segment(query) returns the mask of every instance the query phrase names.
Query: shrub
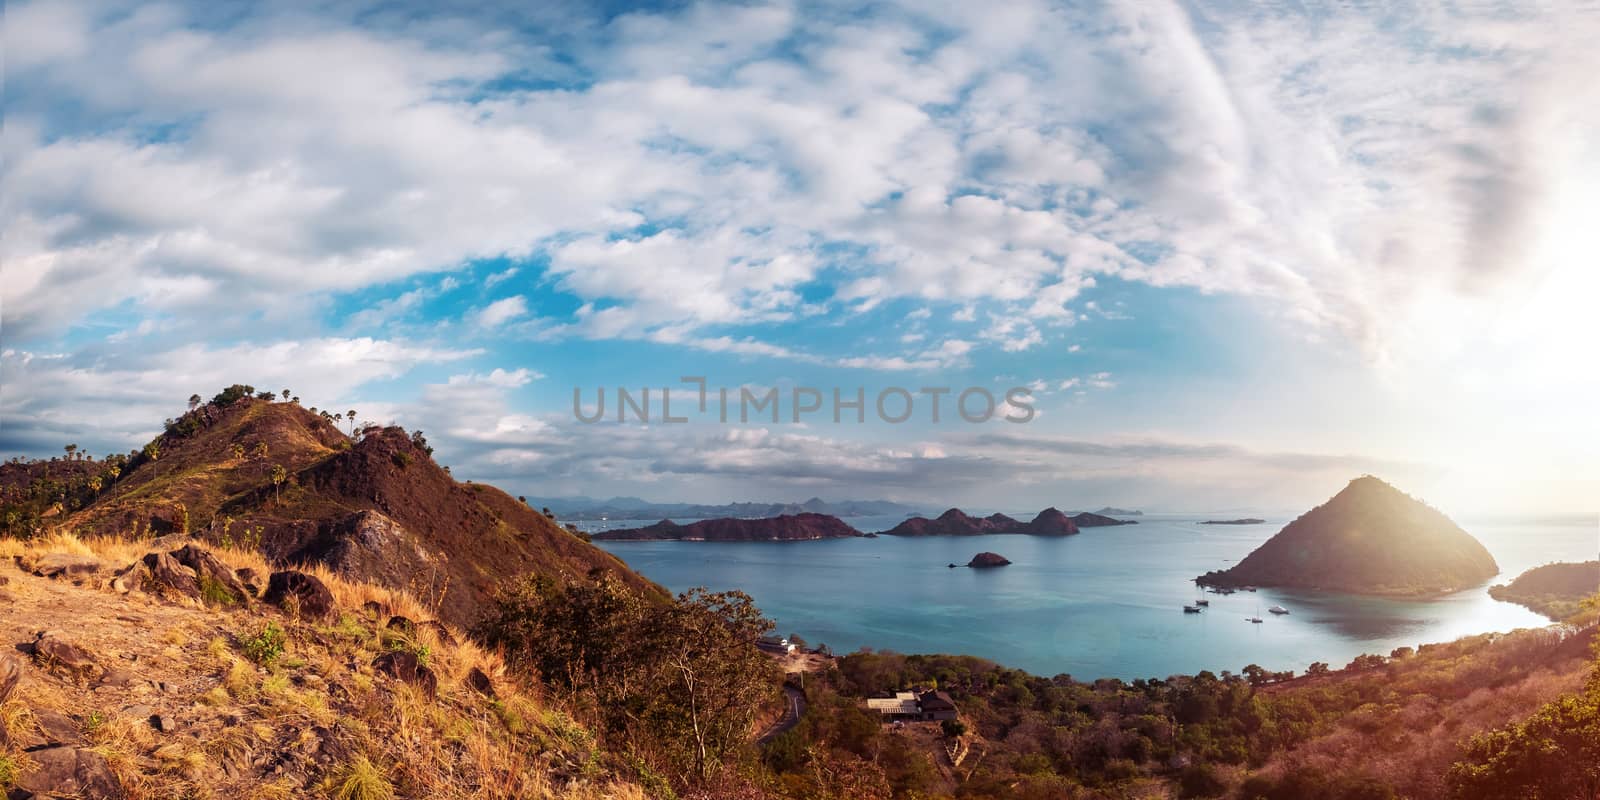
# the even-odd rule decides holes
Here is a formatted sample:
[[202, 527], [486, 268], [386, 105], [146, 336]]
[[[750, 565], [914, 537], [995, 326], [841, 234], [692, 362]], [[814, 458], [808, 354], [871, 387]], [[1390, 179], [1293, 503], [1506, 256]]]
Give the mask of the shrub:
[[240, 645], [245, 656], [258, 665], [270, 667], [285, 653], [286, 636], [283, 630], [274, 622], [268, 622], [255, 633], [240, 637]]
[[393, 786], [384, 773], [365, 756], [361, 755], [356, 757], [333, 777], [332, 796], [336, 800], [392, 800], [395, 796]]

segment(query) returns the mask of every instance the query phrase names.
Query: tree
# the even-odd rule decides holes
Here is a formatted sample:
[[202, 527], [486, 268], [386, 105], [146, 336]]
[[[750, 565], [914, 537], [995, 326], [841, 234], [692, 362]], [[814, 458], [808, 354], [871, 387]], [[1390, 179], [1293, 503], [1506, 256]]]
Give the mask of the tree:
[[66, 444], [64, 448], [67, 460], [72, 460], [78, 447], [76, 444]]
[[290, 401], [295, 404], [299, 404], [300, 400], [299, 396], [293, 396]]
[[268, 457], [269, 453], [269, 448], [265, 441], [259, 441], [252, 450], [252, 457], [259, 459], [264, 459]]
[[289, 401], [291, 397], [291, 391], [286, 388], [281, 390], [281, 396], [284, 401]]
[[1568, 695], [1546, 705], [1525, 721], [1475, 737], [1466, 746], [1463, 760], [1452, 766], [1448, 777], [1453, 797], [1475, 800], [1550, 800], [1600, 797], [1600, 694], [1592, 690], [1581, 695]]
[[281, 485], [287, 478], [287, 472], [284, 466], [280, 464], [274, 464], [271, 470], [271, 479], [274, 485], [275, 491], [275, 505], [281, 501], [280, 490]]
[[246, 450], [243, 444], [237, 442], [230, 445], [230, 451], [234, 460], [242, 460]]
[[1307, 668], [1306, 675], [1313, 677], [1327, 675], [1330, 671], [1330, 666], [1324, 662], [1314, 662]]
[[201, 404], [202, 400], [201, 396], [198, 394], [192, 394], [188, 400], [188, 407], [190, 411], [194, 410]]
[[958, 738], [966, 732], [966, 728], [965, 724], [958, 720], [952, 719], [942, 720], [941, 727], [942, 731], [945, 737], [950, 738]]
[[351, 435], [353, 436], [355, 430], [357, 411], [353, 409], [346, 410], [346, 418], [349, 422], [351, 426]]

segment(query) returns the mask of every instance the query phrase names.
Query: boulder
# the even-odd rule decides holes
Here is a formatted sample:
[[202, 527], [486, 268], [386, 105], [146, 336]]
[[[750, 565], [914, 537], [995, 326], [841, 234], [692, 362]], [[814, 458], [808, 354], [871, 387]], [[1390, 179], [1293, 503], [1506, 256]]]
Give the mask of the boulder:
[[185, 566], [195, 571], [203, 589], [202, 594], [208, 601], [222, 601], [228, 603], [244, 603], [251, 597], [244, 585], [230, 568], [208, 551], [191, 544], [171, 553], [172, 557]]
[[44, 736], [46, 743], [53, 745], [84, 746], [88, 744], [79, 723], [60, 713], [43, 709], [34, 709], [33, 714], [37, 727]]
[[431, 699], [435, 697], [437, 689], [437, 678], [431, 670], [422, 665], [414, 653], [396, 650], [380, 655], [371, 663], [376, 671], [419, 688]]
[[86, 800], [123, 800], [127, 795], [122, 785], [110, 768], [105, 758], [95, 751], [71, 746], [55, 746], [29, 752], [28, 757], [38, 766], [16, 778], [14, 787], [26, 797], [56, 798], [61, 797], [82, 798]]
[[247, 567], [236, 570], [235, 574], [249, 596], [254, 597], [259, 596], [261, 592], [260, 577], [253, 569]]
[[142, 562], [148, 571], [143, 588], [148, 592], [195, 598], [201, 596], [200, 584], [195, 571], [181, 563], [168, 553], [160, 552], [150, 552], [143, 557]]
[[64, 673], [76, 678], [87, 680], [95, 677], [101, 673], [102, 669], [85, 649], [63, 639], [59, 633], [51, 631], [39, 633], [32, 645], [32, 654], [34, 659], [42, 668], [54, 672]]
[[477, 667], [473, 667], [468, 672], [464, 680], [466, 686], [476, 692], [490, 699], [494, 699], [496, 695], [492, 682], [487, 674]]
[[11, 695], [20, 681], [23, 667], [21, 661], [9, 653], [0, 652], [0, 703], [4, 703]]
[[91, 577], [101, 572], [104, 566], [102, 561], [91, 556], [57, 553], [49, 553], [32, 560], [27, 568], [36, 576], [50, 578], [80, 579]]
[[278, 606], [289, 613], [309, 618], [325, 618], [333, 612], [335, 603], [332, 593], [321, 580], [310, 574], [292, 570], [272, 573], [263, 601]]

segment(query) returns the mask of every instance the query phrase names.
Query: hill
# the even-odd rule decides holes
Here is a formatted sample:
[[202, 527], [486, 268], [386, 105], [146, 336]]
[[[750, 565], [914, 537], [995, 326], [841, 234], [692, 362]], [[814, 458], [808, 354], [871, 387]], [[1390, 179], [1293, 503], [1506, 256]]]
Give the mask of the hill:
[[650, 540], [717, 541], [795, 541], [859, 537], [862, 533], [835, 517], [816, 513], [802, 513], [761, 519], [743, 519], [729, 518], [705, 520], [683, 525], [665, 519], [647, 527], [596, 532], [592, 535], [594, 539], [643, 541]]
[[99, 490], [90, 493], [80, 507], [67, 509], [46, 527], [88, 536], [105, 535], [136, 539], [153, 535], [190, 534], [219, 545], [239, 544], [263, 552], [274, 564], [320, 563], [345, 576], [405, 590], [436, 605], [442, 619], [465, 626], [475, 622], [479, 607], [501, 580], [532, 573], [564, 582], [582, 578], [597, 569], [614, 572], [630, 585], [649, 594], [661, 591], [618, 560], [494, 487], [456, 481], [433, 460], [425, 439], [396, 427], [368, 427], [349, 437], [325, 417], [295, 403], [268, 401], [243, 392], [226, 392], [175, 420], [145, 448], [121, 460], [115, 476], [108, 467]]
[[1490, 587], [1489, 594], [1496, 599], [1522, 605], [1555, 621], [1562, 621], [1581, 613], [1583, 601], [1600, 593], [1600, 560], [1576, 563], [1553, 563], [1533, 568], [1521, 574], [1509, 584]]
[[1126, 520], [1116, 519], [1099, 513], [1089, 512], [1081, 512], [1071, 517], [1073, 521], [1079, 528], [1090, 527], [1101, 527], [1138, 524], [1136, 520]]
[[[509, 674], [501, 658], [468, 641], [459, 629], [438, 625], [414, 596], [316, 570], [307, 579], [326, 593], [327, 608], [296, 603], [292, 612], [261, 598], [256, 585], [235, 596], [201, 591], [205, 577], [248, 585], [273, 569], [259, 554], [227, 549], [178, 549], [178, 544], [47, 537], [35, 541], [0, 540], [0, 731], [0, 791], [12, 798], [79, 797], [100, 800], [154, 800], [183, 797], [288, 798], [621, 798], [644, 800], [646, 792], [614, 776], [615, 758], [596, 746], [593, 733]], [[147, 559], [172, 566], [160, 575], [129, 583]], [[199, 573], [172, 560], [173, 551], [211, 568]], [[73, 569], [55, 573], [37, 566], [67, 564]]]
[[1074, 521], [1055, 508], [1047, 508], [1026, 523], [998, 512], [982, 518], [973, 517], [956, 508], [951, 508], [936, 518], [913, 517], [884, 532], [883, 535], [916, 537], [921, 536], [965, 536], [999, 534], [1022, 534], [1048, 536], [1064, 536], [1079, 533]]
[[1297, 518], [1231, 569], [1208, 573], [1195, 581], [1203, 586], [1234, 587], [1249, 585], [1295, 587], [1376, 595], [1417, 596], [1447, 593], [1478, 585], [1498, 573], [1498, 566], [1483, 545], [1440, 512], [1370, 475], [1355, 479], [1329, 501]]

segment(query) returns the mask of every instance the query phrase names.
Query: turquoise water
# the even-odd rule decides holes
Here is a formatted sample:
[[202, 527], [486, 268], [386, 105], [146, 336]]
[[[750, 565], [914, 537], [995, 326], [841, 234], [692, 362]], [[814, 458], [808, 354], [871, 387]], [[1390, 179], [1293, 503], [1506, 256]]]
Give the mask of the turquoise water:
[[[914, 539], [887, 537], [785, 543], [599, 542], [645, 575], [677, 592], [696, 586], [747, 591], [784, 632], [844, 653], [864, 646], [908, 653], [961, 653], [979, 656], [1038, 674], [1133, 678], [1240, 669], [1251, 662], [1273, 670], [1303, 670], [1314, 660], [1342, 666], [1361, 653], [1388, 653], [1395, 647], [1450, 640], [1468, 634], [1547, 625], [1542, 616], [1488, 597], [1487, 585], [1433, 600], [1409, 601], [1266, 589], [1227, 596], [1209, 595], [1211, 607], [1200, 615], [1183, 614], [1180, 607], [1198, 597], [1191, 578], [1238, 561], [1288, 522], [1280, 517], [1255, 526], [1201, 526], [1197, 515], [1147, 515], [1135, 526], [1087, 529], [1079, 536], [1057, 539], [1013, 535]], [[1553, 561], [1593, 559], [1600, 550], [1600, 532], [1594, 514], [1524, 520], [1457, 520], [1488, 547], [1502, 568], [1501, 583], [1530, 567]], [[998, 552], [1015, 563], [993, 570], [948, 569], [982, 550]], [[885, 530], [901, 518], [849, 519], [861, 530]], [[1274, 617], [1265, 610], [1276, 603], [1291, 610], [1290, 616]], [[591, 528], [633, 526], [633, 521], [610, 521]], [[1245, 621], [1259, 610], [1263, 625]]]

